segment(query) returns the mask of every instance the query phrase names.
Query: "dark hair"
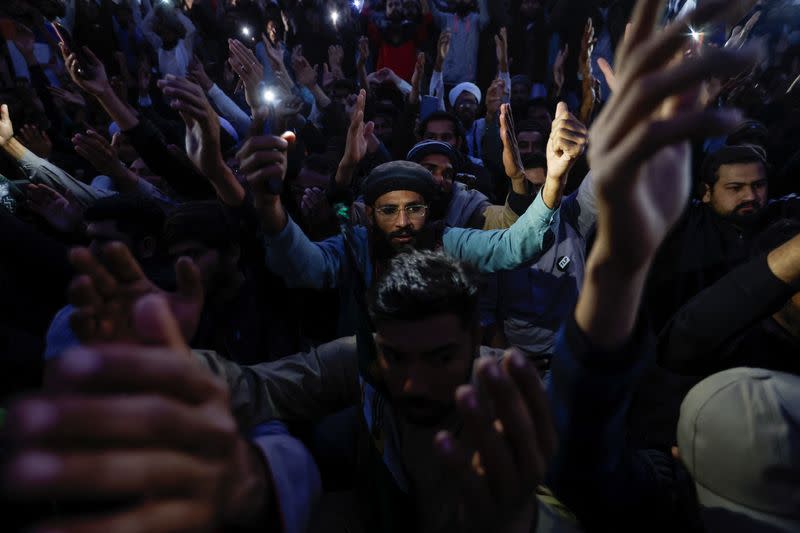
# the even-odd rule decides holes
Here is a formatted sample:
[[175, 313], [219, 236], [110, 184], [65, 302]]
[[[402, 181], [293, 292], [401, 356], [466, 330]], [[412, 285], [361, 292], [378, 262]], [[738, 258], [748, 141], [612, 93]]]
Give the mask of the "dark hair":
[[800, 222], [792, 219], [780, 219], [773, 223], [758, 235], [753, 244], [755, 253], [768, 253], [784, 244], [799, 234], [800, 234]]
[[767, 167], [767, 157], [766, 152], [763, 147], [755, 145], [746, 144], [742, 145], [730, 146], [725, 146], [713, 153], [708, 155], [704, 161], [701, 178], [703, 183], [713, 186], [719, 178], [719, 170], [722, 165], [758, 163], [762, 164], [766, 173]]
[[137, 242], [148, 236], [154, 237], [159, 244], [162, 239], [166, 214], [157, 202], [146, 196], [135, 194], [116, 194], [96, 200], [84, 213], [84, 222], [93, 222], [114, 221], [119, 231], [131, 237], [132, 241]]
[[747, 120], [740, 124], [736, 129], [729, 133], [726, 139], [726, 145], [756, 145], [762, 147], [766, 147], [769, 137], [769, 131], [763, 123], [753, 120]]
[[527, 170], [530, 169], [540, 168], [547, 169], [547, 162], [546, 155], [542, 152], [533, 152], [529, 153], [522, 157], [523, 168]]
[[336, 172], [339, 163], [327, 154], [311, 153], [303, 160], [303, 166], [313, 171], [323, 175], [331, 175]]
[[463, 139], [466, 137], [466, 132], [459, 118], [453, 113], [446, 111], [435, 111], [429, 115], [423, 120], [420, 123], [417, 132], [417, 136], [421, 139], [423, 138], [429, 122], [434, 121], [447, 120], [452, 123], [456, 137]]
[[191, 241], [197, 241], [212, 249], [221, 250], [227, 250], [239, 243], [238, 223], [225, 208], [217, 200], [188, 202], [180, 205], [171, 213], [166, 222], [164, 231], [165, 245], [169, 247], [180, 242]]
[[537, 132], [542, 134], [545, 139], [549, 137], [551, 129], [551, 124], [547, 124], [542, 121], [538, 120], [524, 119], [514, 126], [517, 134], [521, 132]]
[[458, 316], [465, 328], [471, 328], [477, 323], [479, 315], [477, 278], [472, 268], [442, 252], [422, 251], [413, 251], [397, 255], [391, 260], [388, 271], [371, 289], [369, 300], [369, 311], [373, 321], [376, 325], [386, 321], [403, 320], [415, 320], [441, 314], [452, 314]]

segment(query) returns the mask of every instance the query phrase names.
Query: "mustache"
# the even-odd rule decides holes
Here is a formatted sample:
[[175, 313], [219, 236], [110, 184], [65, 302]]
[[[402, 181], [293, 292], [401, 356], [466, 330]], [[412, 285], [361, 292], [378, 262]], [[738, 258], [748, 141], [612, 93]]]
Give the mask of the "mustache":
[[416, 237], [418, 234], [418, 232], [410, 229], [400, 230], [389, 233], [387, 235], [389, 239], [400, 237]]
[[756, 210], [760, 209], [761, 205], [760, 202], [756, 201], [748, 201], [740, 204], [736, 206], [735, 211], [738, 211], [745, 208], [752, 208]]

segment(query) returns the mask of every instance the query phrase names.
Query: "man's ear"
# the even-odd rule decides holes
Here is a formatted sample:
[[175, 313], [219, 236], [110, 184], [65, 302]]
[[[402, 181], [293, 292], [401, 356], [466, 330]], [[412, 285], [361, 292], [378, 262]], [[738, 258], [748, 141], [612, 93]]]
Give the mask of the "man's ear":
[[366, 214], [369, 221], [371, 225], [375, 225], [374, 216], [374, 209], [370, 206], [366, 205], [368, 206], [365, 206], [366, 210]]
[[708, 183], [702, 183], [703, 191], [702, 201], [703, 203], [707, 204], [711, 202], [711, 197], [712, 187], [707, 184]]

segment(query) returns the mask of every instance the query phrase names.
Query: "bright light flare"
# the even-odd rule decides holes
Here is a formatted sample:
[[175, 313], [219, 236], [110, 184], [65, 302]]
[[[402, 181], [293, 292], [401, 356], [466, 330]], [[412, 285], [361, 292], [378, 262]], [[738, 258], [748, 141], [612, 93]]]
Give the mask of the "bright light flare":
[[243, 26], [241, 30], [242, 35], [246, 37], [250, 37], [251, 33], [251, 29], [247, 26]]
[[331, 20], [335, 27], [336, 23], [337, 24], [340, 17], [339, 12], [335, 10], [331, 10], [330, 16]]
[[273, 89], [268, 88], [263, 90], [262, 96], [264, 100], [267, 104], [273, 104], [277, 102], [277, 95]]
[[704, 34], [691, 27], [690, 28], [690, 35], [692, 39], [696, 42], [700, 42]]

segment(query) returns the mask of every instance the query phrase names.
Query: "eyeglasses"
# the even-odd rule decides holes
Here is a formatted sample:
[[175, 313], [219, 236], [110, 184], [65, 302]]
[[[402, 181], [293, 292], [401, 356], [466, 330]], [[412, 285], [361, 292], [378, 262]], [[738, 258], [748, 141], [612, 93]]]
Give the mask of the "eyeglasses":
[[424, 217], [427, 211], [428, 206], [421, 204], [406, 205], [408, 206], [386, 205], [374, 209], [382, 218], [389, 219], [396, 219], [399, 215], [401, 209], [404, 210], [407, 215], [410, 219], [418, 219]]

